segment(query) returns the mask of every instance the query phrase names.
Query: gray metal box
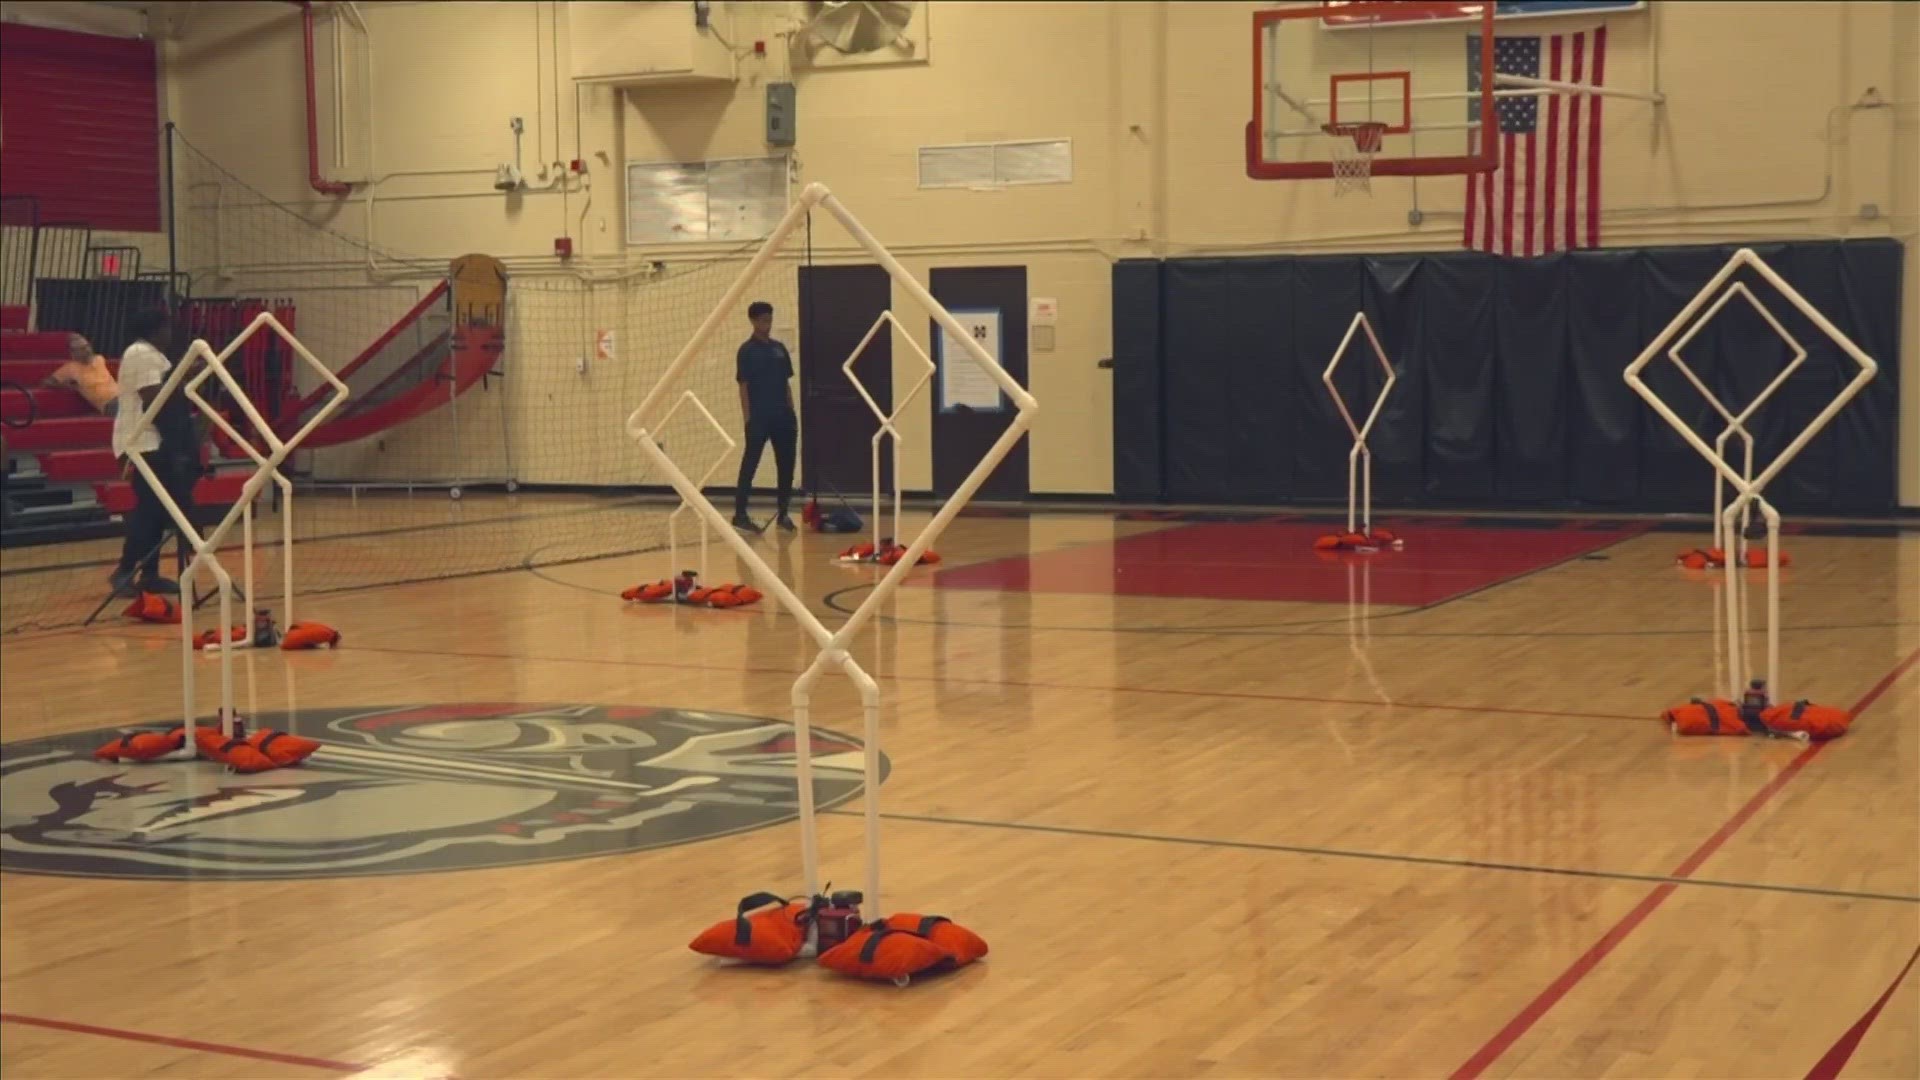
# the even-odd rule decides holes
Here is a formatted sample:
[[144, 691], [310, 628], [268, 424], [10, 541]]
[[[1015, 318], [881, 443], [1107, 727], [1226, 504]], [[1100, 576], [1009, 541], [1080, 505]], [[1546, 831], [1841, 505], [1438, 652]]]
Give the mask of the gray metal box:
[[788, 147], [795, 145], [796, 135], [796, 101], [795, 84], [788, 82], [768, 83], [766, 102], [766, 141], [769, 145]]

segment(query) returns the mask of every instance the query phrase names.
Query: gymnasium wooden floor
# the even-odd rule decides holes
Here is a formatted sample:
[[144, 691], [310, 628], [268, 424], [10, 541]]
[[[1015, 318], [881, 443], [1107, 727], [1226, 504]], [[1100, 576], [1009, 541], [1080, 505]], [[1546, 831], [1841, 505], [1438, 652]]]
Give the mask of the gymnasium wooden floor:
[[[1670, 565], [1697, 537], [1609, 524], [1570, 544], [1558, 529], [1495, 532], [1470, 522], [1408, 522], [1409, 550], [1355, 570], [1284, 547], [1287, 523], [1183, 523], [1064, 513], [963, 517], [941, 545], [949, 588], [923, 570], [855, 650], [884, 691], [885, 905], [955, 916], [992, 943], [986, 963], [907, 990], [840, 979], [806, 964], [779, 971], [725, 970], [687, 951], [687, 940], [749, 892], [799, 886], [797, 831], [791, 823], [623, 853], [446, 872], [226, 880], [217, 871], [133, 880], [27, 872], [12, 846], [0, 884], [0, 1053], [8, 1077], [675, 1077], [1920, 1076], [1920, 613], [1920, 532], [1792, 537], [1784, 603], [1786, 695], [1860, 709], [1851, 734], [1831, 744], [1670, 737], [1655, 719], [1663, 707], [1714, 690], [1713, 585]], [[790, 619], [770, 609], [706, 612], [623, 606], [617, 590], [670, 569], [652, 555], [311, 597], [299, 609], [346, 632], [339, 652], [238, 655], [241, 708], [263, 714], [487, 702], [642, 706], [787, 719], [790, 682], [812, 657]], [[179, 715], [176, 631], [119, 625], [0, 640], [0, 723], [12, 769], [32, 764], [17, 743]], [[831, 626], [874, 574], [829, 563], [839, 537], [758, 541]], [[81, 846], [114, 833], [112, 798], [141, 799], [147, 771], [211, 766], [97, 766], [79, 759], [66, 768], [126, 775], [52, 835]], [[863, 879], [858, 798], [822, 818], [825, 871], [842, 888]], [[858, 703], [842, 679], [825, 682], [815, 723], [857, 736]], [[10, 783], [4, 815], [10, 844], [60, 798]], [[308, 808], [339, 834], [391, 822], [391, 802]], [[244, 845], [244, 813], [200, 831]], [[201, 709], [212, 709], [215, 660], [200, 659]], [[330, 746], [279, 784], [351, 752]]]

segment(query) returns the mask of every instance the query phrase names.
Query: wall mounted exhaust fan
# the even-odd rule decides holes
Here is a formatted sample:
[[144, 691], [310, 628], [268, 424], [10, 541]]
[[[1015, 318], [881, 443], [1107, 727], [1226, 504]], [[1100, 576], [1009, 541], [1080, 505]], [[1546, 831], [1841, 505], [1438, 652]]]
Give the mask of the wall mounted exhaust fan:
[[810, 5], [813, 10], [805, 30], [809, 44], [816, 44], [846, 55], [864, 54], [892, 48], [909, 54], [915, 50], [915, 43], [904, 34], [912, 21], [918, 5], [910, 0], [821, 0]]

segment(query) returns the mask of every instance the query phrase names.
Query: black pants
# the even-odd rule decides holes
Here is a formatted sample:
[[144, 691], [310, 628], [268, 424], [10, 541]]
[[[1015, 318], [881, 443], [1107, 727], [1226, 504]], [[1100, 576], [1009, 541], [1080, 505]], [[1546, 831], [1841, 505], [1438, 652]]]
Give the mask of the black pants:
[[[135, 468], [130, 476], [137, 502], [126, 522], [126, 533], [118, 567], [118, 571], [130, 571], [138, 567], [148, 575], [158, 576], [160, 544], [167, 532], [175, 526], [172, 517], [150, 486], [144, 474]], [[191, 461], [166, 452], [153, 452], [143, 456], [182, 511], [191, 509], [195, 476]]]
[[749, 419], [736, 490], [736, 516], [746, 513], [753, 482], [760, 463], [764, 447], [771, 441], [774, 452], [777, 476], [777, 508], [780, 515], [788, 514], [795, 462], [797, 439], [797, 418], [790, 412], [779, 416]]

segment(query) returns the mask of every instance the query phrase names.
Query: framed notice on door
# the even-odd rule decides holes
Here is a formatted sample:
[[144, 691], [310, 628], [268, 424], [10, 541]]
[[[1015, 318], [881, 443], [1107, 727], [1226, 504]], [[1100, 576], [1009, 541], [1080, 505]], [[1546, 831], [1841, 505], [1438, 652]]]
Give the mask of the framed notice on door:
[[[976, 412], [1000, 412], [1006, 405], [999, 384], [952, 335], [936, 322], [932, 324], [936, 366], [939, 373], [937, 384], [937, 406], [941, 412], [971, 411]], [[1002, 311], [997, 308], [953, 308], [950, 312], [963, 329], [998, 363], [1002, 349]]]

